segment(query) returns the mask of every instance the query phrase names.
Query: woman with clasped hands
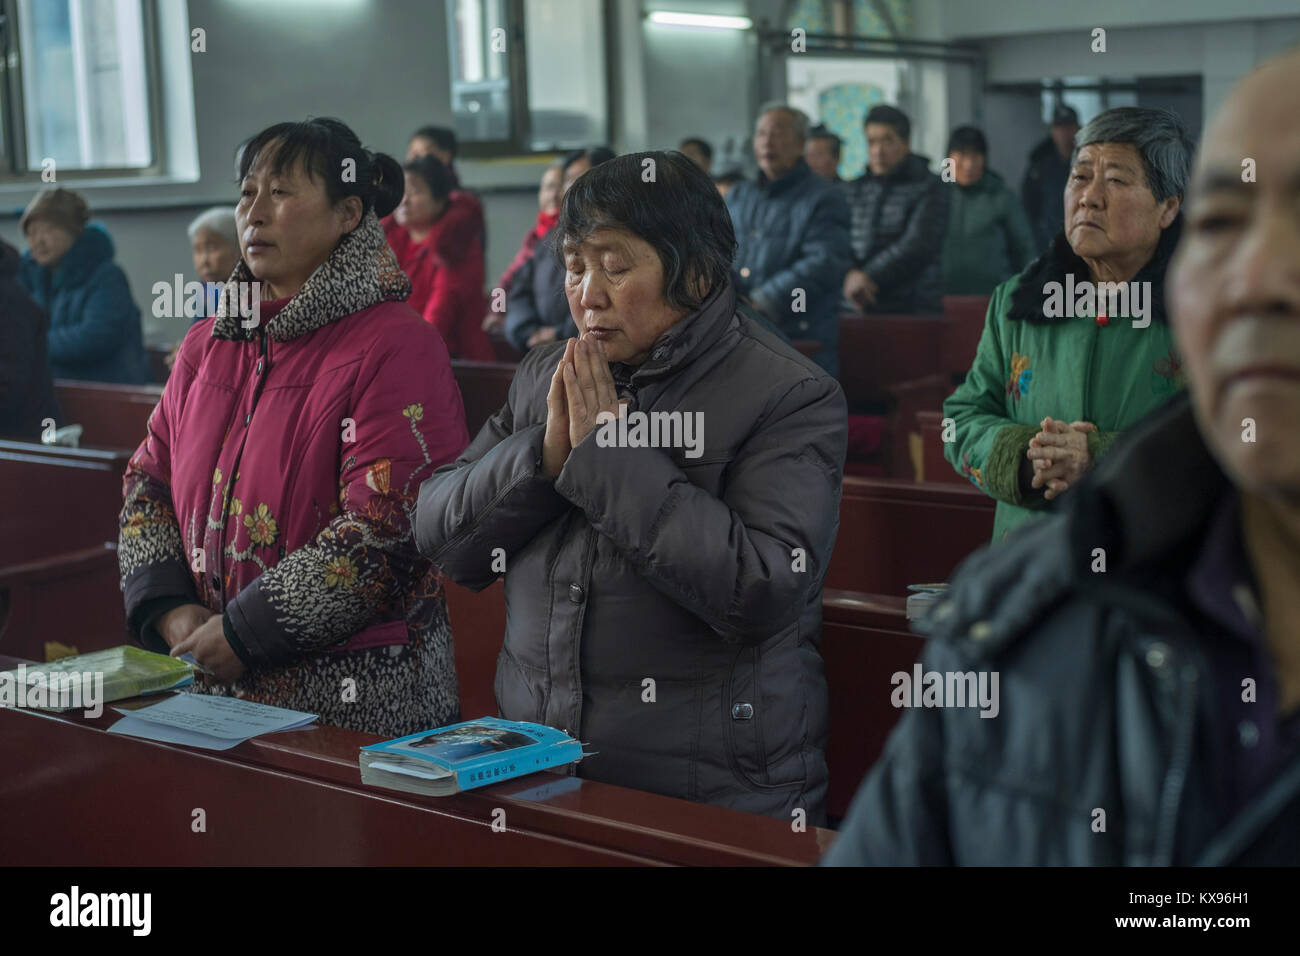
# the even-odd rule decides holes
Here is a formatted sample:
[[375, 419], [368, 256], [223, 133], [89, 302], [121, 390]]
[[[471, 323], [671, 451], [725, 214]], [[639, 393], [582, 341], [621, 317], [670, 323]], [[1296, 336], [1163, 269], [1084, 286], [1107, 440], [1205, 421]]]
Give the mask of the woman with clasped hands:
[[[128, 465], [118, 541], [127, 620], [145, 647], [177, 656], [191, 653], [202, 669], [192, 689], [318, 714], [322, 722], [390, 737], [455, 721], [459, 708], [448, 618], [437, 572], [415, 549], [411, 524], [419, 484], [467, 444], [462, 405], [442, 339], [404, 301], [411, 291], [376, 218], [393, 210], [403, 193], [403, 175], [395, 159], [366, 151], [347, 125], [324, 118], [269, 126], [242, 147], [237, 218], [241, 255], [214, 315], [189, 329], [145, 438]], [[248, 317], [236, 309], [257, 294], [258, 311]]]
[[[1184, 381], [1162, 298], [1166, 270], [1182, 228], [1181, 207], [1193, 147], [1182, 121], [1166, 110], [1126, 107], [1105, 111], [1080, 130], [1064, 195], [1064, 229], [1038, 259], [994, 290], [976, 357], [964, 383], [944, 402], [944, 414], [953, 427], [944, 448], [948, 462], [998, 502], [994, 526], [994, 541], [1046, 510], [1047, 504], [1080, 481], [1125, 429], [1176, 394]], [[1123, 290], [1111, 308], [1110, 290]]]
[[[564, 196], [558, 230], [568, 305], [582, 337], [536, 348], [522, 360], [506, 405], [489, 420], [462, 457], [422, 484], [415, 525], [419, 549], [452, 579], [478, 590], [504, 573], [508, 623], [494, 687], [501, 716], [566, 729], [595, 751], [575, 768], [583, 777], [791, 820], [802, 809], [810, 824], [825, 820], [827, 701], [819, 643], [822, 582], [835, 535], [846, 434], [845, 400], [837, 383], [807, 359], [738, 312], [729, 276], [735, 242], [729, 215], [709, 177], [677, 152], [647, 152], [611, 159], [581, 176]], [[703, 421], [687, 445], [684, 428], [661, 427], [656, 445], [634, 439], [636, 416], [672, 412], [678, 423]], [[623, 445], [600, 423], [622, 411], [629, 418]]]

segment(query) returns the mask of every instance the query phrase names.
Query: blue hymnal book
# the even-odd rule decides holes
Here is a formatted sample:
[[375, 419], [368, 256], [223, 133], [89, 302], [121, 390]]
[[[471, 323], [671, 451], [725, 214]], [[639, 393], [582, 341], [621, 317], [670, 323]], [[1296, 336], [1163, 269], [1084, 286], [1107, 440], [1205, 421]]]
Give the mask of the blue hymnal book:
[[565, 733], [544, 725], [485, 717], [362, 747], [359, 755], [363, 783], [443, 796], [581, 760], [583, 755], [580, 742]]

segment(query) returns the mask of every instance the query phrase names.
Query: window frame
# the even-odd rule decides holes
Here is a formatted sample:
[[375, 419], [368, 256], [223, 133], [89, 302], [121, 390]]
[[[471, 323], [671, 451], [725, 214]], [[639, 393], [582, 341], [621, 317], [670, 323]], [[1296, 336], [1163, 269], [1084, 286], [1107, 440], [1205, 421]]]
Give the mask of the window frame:
[[[555, 156], [557, 151], [555, 147], [533, 148], [532, 143], [531, 116], [528, 83], [528, 52], [525, 22], [524, 0], [504, 0], [508, 49], [508, 73], [511, 135], [504, 139], [471, 141], [458, 138], [458, 156], [468, 159], [490, 159]], [[613, 142], [615, 127], [615, 74], [611, 50], [616, 41], [614, 0], [599, 0], [602, 19], [603, 82], [605, 89], [605, 111], [606, 142]], [[450, 122], [455, 129], [455, 112], [451, 101], [456, 63], [455, 43], [454, 0], [447, 0], [446, 6], [449, 83], [448, 87]]]
[[146, 167], [97, 166], [85, 168], [66, 168], [57, 166], [55, 183], [45, 183], [41, 167], [30, 167], [27, 162], [26, 116], [29, 105], [26, 99], [22, 74], [22, 52], [19, 34], [22, 28], [16, 0], [0, 0], [0, 120], [3, 124], [3, 146], [0, 150], [0, 185], [56, 185], [111, 180], [115, 184], [129, 184], [138, 180], [155, 180], [164, 175], [168, 168], [163, 121], [163, 97], [160, 85], [161, 65], [159, 46], [157, 0], [141, 0], [142, 45], [144, 50], [145, 97], [149, 113], [148, 130], [151, 141], [152, 162]]

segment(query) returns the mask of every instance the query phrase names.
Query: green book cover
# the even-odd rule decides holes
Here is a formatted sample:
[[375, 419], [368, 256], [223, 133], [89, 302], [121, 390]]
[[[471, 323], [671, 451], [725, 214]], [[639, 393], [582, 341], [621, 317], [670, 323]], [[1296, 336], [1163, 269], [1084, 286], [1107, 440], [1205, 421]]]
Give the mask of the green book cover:
[[[99, 704], [182, 687], [192, 682], [194, 670], [192, 665], [177, 658], [151, 652], [129, 645], [65, 658], [42, 664], [22, 664], [11, 670], [0, 672], [0, 702], [58, 710], [79, 707], [92, 691]], [[23, 701], [4, 701], [4, 697], [23, 695]], [[73, 695], [71, 705], [61, 699]]]

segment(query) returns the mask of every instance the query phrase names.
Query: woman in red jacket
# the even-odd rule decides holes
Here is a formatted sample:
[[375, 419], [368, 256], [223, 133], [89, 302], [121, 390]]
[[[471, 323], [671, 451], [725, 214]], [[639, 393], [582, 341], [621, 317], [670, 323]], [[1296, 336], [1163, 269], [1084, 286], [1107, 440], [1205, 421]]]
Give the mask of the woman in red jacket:
[[452, 358], [492, 361], [496, 358], [489, 337], [481, 328], [481, 319], [487, 307], [483, 292], [485, 274], [481, 211], [476, 199], [462, 191], [453, 191], [450, 171], [434, 156], [421, 156], [405, 163], [405, 192], [393, 215], [383, 221], [384, 231], [403, 271], [411, 278], [412, 293], [408, 303], [440, 332]]
[[213, 315], [191, 326], [147, 431], [126, 472], [119, 536], [119, 559], [128, 623], [145, 647], [175, 656], [190, 652], [204, 669], [193, 688], [198, 693], [234, 696], [318, 714], [322, 722], [390, 737], [453, 722], [459, 711], [450, 628], [438, 572], [414, 547], [411, 526], [419, 485], [436, 467], [455, 458], [468, 441], [461, 400], [442, 339], [404, 303], [411, 287], [388, 246], [376, 215], [393, 210], [402, 190], [401, 168], [393, 158], [364, 150], [353, 132], [335, 119], [270, 126], [245, 144], [240, 157], [241, 194], [236, 214], [241, 256]]

